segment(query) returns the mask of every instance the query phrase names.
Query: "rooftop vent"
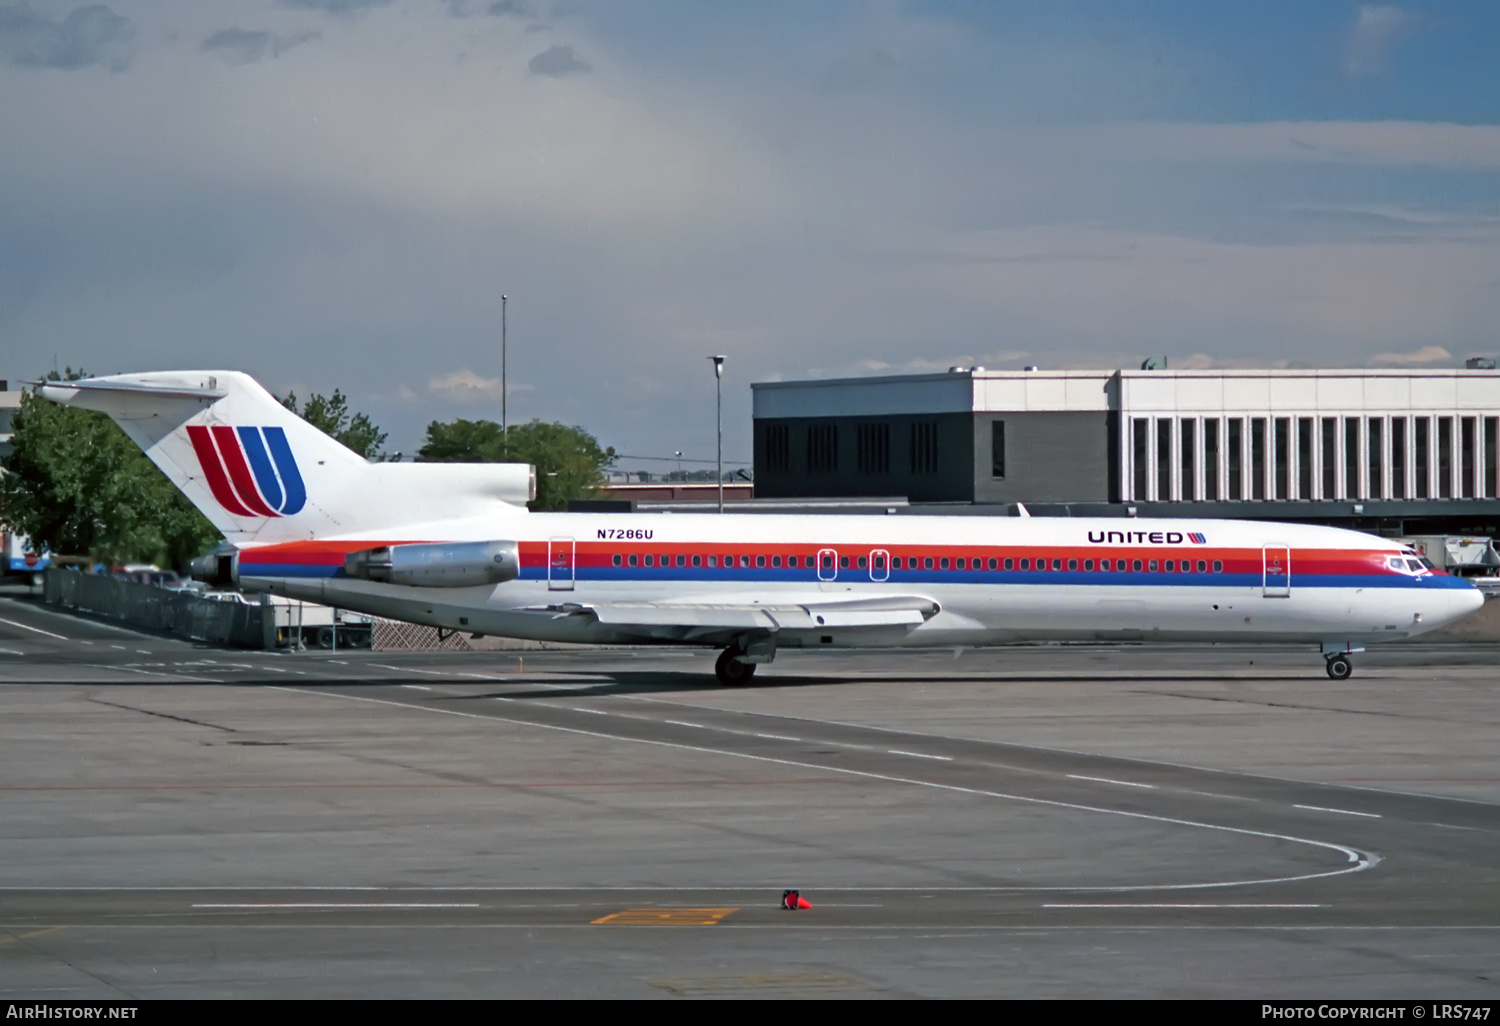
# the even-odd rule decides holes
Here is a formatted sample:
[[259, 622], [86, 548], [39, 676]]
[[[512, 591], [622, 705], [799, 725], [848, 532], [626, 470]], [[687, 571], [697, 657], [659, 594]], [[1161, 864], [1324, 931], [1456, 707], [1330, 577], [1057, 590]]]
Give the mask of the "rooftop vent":
[[1474, 357], [1466, 360], [1465, 365], [1466, 369], [1475, 370], [1493, 370], [1497, 369], [1497, 362], [1496, 358], [1490, 357]]
[[1146, 371], [1163, 370], [1167, 369], [1167, 356], [1155, 356], [1146, 358], [1141, 365], [1141, 370]]

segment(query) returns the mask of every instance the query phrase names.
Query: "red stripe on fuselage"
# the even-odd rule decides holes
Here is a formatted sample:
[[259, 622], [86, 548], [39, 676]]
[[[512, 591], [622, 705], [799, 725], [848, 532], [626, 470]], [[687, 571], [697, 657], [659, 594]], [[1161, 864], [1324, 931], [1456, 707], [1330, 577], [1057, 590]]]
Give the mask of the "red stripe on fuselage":
[[217, 502], [233, 515], [249, 517], [255, 515], [239, 501], [226, 477], [216, 449], [206, 427], [199, 425], [187, 426], [187, 432], [212, 493]]
[[269, 517], [279, 516], [262, 499], [254, 481], [233, 427], [216, 424], [211, 430], [232, 483], [243, 503], [258, 515]]

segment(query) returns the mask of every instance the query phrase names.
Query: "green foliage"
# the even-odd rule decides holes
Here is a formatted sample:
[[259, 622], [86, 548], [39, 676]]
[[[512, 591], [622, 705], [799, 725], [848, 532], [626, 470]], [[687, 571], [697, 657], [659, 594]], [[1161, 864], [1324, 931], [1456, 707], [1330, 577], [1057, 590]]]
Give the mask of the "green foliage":
[[331, 397], [313, 393], [299, 411], [295, 394], [291, 393], [281, 401], [285, 407], [300, 416], [310, 424], [368, 460], [382, 456], [381, 448], [387, 437], [364, 413], [350, 414], [347, 397], [336, 388]]
[[[102, 413], [57, 405], [27, 393], [13, 421], [13, 452], [5, 461], [5, 474], [0, 479], [0, 520], [56, 553], [87, 556], [107, 562], [149, 562], [180, 567], [218, 542], [220, 536], [207, 519], [199, 513], [126, 435]], [[69, 368], [65, 376], [50, 372], [49, 380], [74, 380], [83, 374]]]
[[601, 447], [596, 439], [584, 429], [536, 419], [510, 428], [508, 439], [502, 435], [500, 425], [488, 420], [472, 421], [459, 419], [449, 423], [430, 422], [417, 459], [435, 462], [525, 462], [537, 467], [538, 495], [531, 508], [542, 510], [564, 510], [570, 500], [597, 495], [603, 469], [617, 458], [614, 449]]

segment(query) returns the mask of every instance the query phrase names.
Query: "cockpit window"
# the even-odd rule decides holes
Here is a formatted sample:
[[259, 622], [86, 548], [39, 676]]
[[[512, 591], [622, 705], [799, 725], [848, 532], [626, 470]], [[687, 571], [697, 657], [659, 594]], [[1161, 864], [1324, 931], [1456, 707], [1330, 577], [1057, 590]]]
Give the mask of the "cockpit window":
[[1407, 567], [1411, 572], [1419, 573], [1423, 571], [1423, 561], [1419, 559], [1407, 559], [1406, 562]]

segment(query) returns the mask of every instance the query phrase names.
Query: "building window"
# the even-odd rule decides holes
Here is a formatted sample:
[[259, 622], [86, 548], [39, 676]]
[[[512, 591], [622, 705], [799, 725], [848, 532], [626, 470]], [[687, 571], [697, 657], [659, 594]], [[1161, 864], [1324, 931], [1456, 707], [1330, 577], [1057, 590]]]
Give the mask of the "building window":
[[1407, 422], [1405, 417], [1396, 417], [1392, 419], [1391, 443], [1392, 455], [1391, 463], [1392, 473], [1391, 494], [1394, 499], [1405, 499], [1407, 495], [1407, 471], [1406, 434]]
[[1385, 494], [1385, 476], [1384, 471], [1385, 463], [1383, 443], [1383, 418], [1371, 417], [1367, 424], [1367, 491], [1370, 499], [1382, 499]]
[[1484, 474], [1483, 497], [1490, 498], [1497, 498], [1497, 470], [1500, 470], [1500, 452], [1497, 452], [1497, 445], [1500, 441], [1500, 417], [1485, 417], [1483, 435], [1484, 443], [1483, 454]]
[[1437, 418], [1437, 444], [1438, 496], [1445, 499], [1453, 497], [1452, 479], [1453, 463], [1453, 418], [1449, 417]]
[[1239, 418], [1230, 418], [1227, 423], [1227, 461], [1228, 497], [1230, 501], [1241, 501], [1244, 497], [1242, 460], [1243, 456], [1243, 421]]
[[767, 426], [764, 433], [766, 470], [774, 472], [785, 472], [789, 470], [790, 462], [790, 426], [783, 424], [772, 424]]
[[830, 423], [807, 425], [806, 463], [808, 471], [814, 473], [829, 473], [837, 471], [838, 425]]
[[1337, 472], [1336, 446], [1337, 442], [1337, 418], [1324, 417], [1320, 423], [1321, 479], [1321, 499], [1332, 500], [1337, 496], [1336, 482]]
[[1430, 482], [1429, 477], [1430, 417], [1415, 417], [1414, 422], [1413, 441], [1415, 498], [1426, 499], [1430, 497]]
[[1462, 498], [1471, 499], [1476, 495], [1475, 471], [1476, 467], [1475, 449], [1476, 445], [1476, 419], [1471, 417], [1463, 417], [1460, 421], [1460, 494]]
[[1251, 418], [1251, 497], [1257, 501], [1263, 501], [1266, 496], [1267, 468], [1266, 435], [1266, 418]]
[[1361, 494], [1359, 484], [1360, 449], [1359, 442], [1359, 418], [1346, 418], [1344, 422], [1344, 458], [1345, 476], [1343, 498], [1350, 499], [1359, 498]]
[[1298, 477], [1299, 489], [1296, 499], [1307, 500], [1313, 498], [1314, 465], [1313, 418], [1298, 418]]
[[858, 470], [862, 475], [887, 475], [890, 469], [890, 428], [887, 423], [858, 424], [856, 432]]
[[1185, 418], [1180, 423], [1179, 459], [1180, 471], [1180, 497], [1182, 501], [1194, 501], [1197, 497], [1197, 491], [1195, 487], [1195, 419]]
[[1147, 484], [1149, 468], [1149, 447], [1148, 438], [1150, 422], [1146, 419], [1133, 419], [1132, 425], [1133, 435], [1132, 441], [1133, 455], [1132, 463], [1134, 488], [1132, 498], [1143, 501], [1149, 498]]
[[1205, 419], [1203, 426], [1203, 454], [1200, 478], [1202, 482], [1203, 498], [1208, 501], [1216, 501], [1220, 498], [1219, 489], [1219, 421], [1215, 419]]
[[1172, 465], [1172, 431], [1173, 421], [1169, 419], [1158, 419], [1156, 423], [1157, 437], [1156, 441], [1157, 451], [1157, 485], [1155, 498], [1161, 501], [1171, 501], [1173, 497], [1171, 477]]
[[991, 422], [992, 475], [993, 479], [1004, 479], [1006, 475], [1006, 446], [1005, 423], [1002, 419]]
[[918, 476], [930, 476], [938, 473], [938, 424], [934, 422], [913, 422], [910, 426], [910, 469], [912, 474]]
[[1289, 492], [1290, 476], [1290, 418], [1273, 418], [1273, 456], [1275, 464], [1273, 478], [1273, 497], [1277, 500], [1285, 500], [1291, 497]]

